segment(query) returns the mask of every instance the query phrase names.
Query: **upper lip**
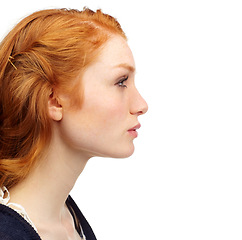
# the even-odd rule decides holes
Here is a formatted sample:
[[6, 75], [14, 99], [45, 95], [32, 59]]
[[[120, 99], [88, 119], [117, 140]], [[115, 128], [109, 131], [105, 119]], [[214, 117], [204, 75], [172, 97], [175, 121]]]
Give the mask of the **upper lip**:
[[134, 131], [140, 128], [141, 126], [141, 124], [139, 122], [138, 124], [128, 130], [129, 131]]

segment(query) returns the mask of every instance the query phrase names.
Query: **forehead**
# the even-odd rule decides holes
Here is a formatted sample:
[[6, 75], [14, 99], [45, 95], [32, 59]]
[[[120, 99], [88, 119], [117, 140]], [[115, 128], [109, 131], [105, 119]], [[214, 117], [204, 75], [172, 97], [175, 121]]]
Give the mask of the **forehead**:
[[135, 64], [134, 60], [133, 55], [128, 45], [126, 40], [123, 37], [119, 36], [112, 36], [103, 47], [101, 52], [97, 59], [97, 62], [100, 62], [111, 68], [120, 67], [125, 67], [130, 69], [128, 70], [134, 71], [135, 69]]

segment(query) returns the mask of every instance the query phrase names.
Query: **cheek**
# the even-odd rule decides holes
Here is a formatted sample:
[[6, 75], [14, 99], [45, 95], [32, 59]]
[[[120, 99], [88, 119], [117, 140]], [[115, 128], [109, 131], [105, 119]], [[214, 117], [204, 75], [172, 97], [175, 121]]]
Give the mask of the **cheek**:
[[110, 102], [103, 104], [100, 105], [100, 114], [105, 113], [103, 116], [106, 115], [108, 119], [109, 118], [118, 118], [116, 119], [125, 118], [127, 115], [127, 110], [124, 104], [121, 103], [123, 102], [115, 101], [111, 102], [110, 100]]
[[102, 89], [102, 90], [91, 92], [90, 92], [86, 95], [91, 97], [86, 98], [85, 104], [84, 104], [82, 109], [89, 118], [92, 121], [97, 122], [98, 125], [102, 125], [106, 123], [112, 125], [116, 123], [124, 120], [127, 116], [128, 111], [127, 100], [122, 97], [123, 96], [119, 94], [118, 95], [116, 91], [111, 92], [106, 90], [107, 89]]
[[68, 144], [77, 149], [92, 149], [97, 148], [95, 151], [99, 151], [107, 146], [110, 147], [110, 144], [120, 143], [120, 140], [127, 129], [127, 105], [123, 103], [123, 101], [112, 96], [104, 98], [100, 98], [100, 96], [96, 95], [91, 96], [99, 96], [86, 99], [83, 103], [81, 109], [71, 112], [66, 112], [61, 123], [61, 131], [62, 137]]
[[108, 99], [102, 99], [99, 101], [89, 106], [87, 115], [90, 122], [91, 123], [95, 126], [96, 130], [107, 132], [108, 130], [113, 131], [115, 131], [115, 129], [122, 128], [122, 125], [124, 125], [127, 117], [127, 109], [123, 103], [119, 100], [114, 98]]

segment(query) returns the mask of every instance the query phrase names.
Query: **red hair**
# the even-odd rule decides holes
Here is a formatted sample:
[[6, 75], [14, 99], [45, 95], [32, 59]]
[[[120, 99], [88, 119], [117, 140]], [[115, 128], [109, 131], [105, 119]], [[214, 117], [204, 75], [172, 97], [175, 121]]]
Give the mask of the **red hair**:
[[45, 10], [36, 12], [22, 20], [6, 37], [2, 42], [0, 46], [0, 164], [0, 187], [3, 186], [10, 188], [26, 177], [36, 161], [40, 158], [51, 138], [51, 122], [48, 115], [47, 104], [53, 89], [58, 89], [70, 95], [77, 103], [80, 98], [80, 92], [76, 91], [74, 80], [90, 63], [94, 61], [101, 49], [101, 46], [109, 39], [112, 34], [118, 34], [126, 39], [125, 35], [120, 25], [117, 20], [99, 10], [94, 12], [86, 8], [82, 11], [62, 9]]

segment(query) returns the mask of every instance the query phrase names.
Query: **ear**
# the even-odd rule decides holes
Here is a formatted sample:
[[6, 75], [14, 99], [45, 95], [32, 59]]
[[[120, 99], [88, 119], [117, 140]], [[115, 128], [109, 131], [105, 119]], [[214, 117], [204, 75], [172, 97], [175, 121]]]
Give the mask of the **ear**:
[[56, 97], [54, 93], [51, 93], [51, 94], [48, 101], [48, 109], [50, 118], [55, 121], [61, 121], [63, 116], [63, 109], [58, 98], [59, 97]]

